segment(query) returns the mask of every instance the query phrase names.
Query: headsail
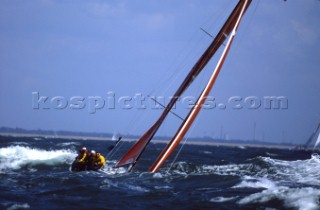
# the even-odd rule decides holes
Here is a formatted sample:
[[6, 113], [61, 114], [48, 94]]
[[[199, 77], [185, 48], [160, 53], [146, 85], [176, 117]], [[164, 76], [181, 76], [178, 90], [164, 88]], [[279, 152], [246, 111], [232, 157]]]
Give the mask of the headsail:
[[247, 7], [251, 2], [251, 0], [245, 0], [241, 7], [241, 11], [239, 15], [236, 19], [236, 22], [234, 26], [231, 34], [227, 43], [220, 59], [215, 69], [210, 78], [208, 83], [199, 97], [193, 108], [190, 111], [173, 138], [168, 144], [151, 167], [148, 172], [156, 172], [162, 165], [174, 150], [183, 138], [186, 133], [194, 121], [211, 90], [216, 80], [224, 62], [229, 51], [242, 17]]
[[[309, 149], [308, 148], [313, 141], [315, 136], [316, 136], [317, 132], [319, 135], [320, 130], [320, 122], [318, 125], [307, 141], [304, 146], [305, 149]], [[319, 144], [318, 140], [319, 142], [319, 136], [318, 137], [314, 147], [314, 148]]]
[[313, 137], [317, 136], [317, 139], [314, 145], [313, 150], [315, 150], [315, 149], [320, 143], [320, 124], [319, 122], [318, 126], [314, 132], [312, 136]]
[[238, 18], [242, 12], [243, 12], [247, 9], [251, 0], [240, 0], [239, 2], [213, 41], [210, 45], [198, 60], [190, 71], [187, 76], [178, 89], [164, 110], [159, 118], [141, 137], [130, 149], [118, 162], [115, 167], [119, 167], [125, 165], [130, 164], [134, 166], [136, 162], [140, 157], [148, 144], [151, 140], [159, 128], [174, 105], [183, 92], [184, 92], [198, 75], [227, 38], [235, 26]]
[[313, 148], [313, 150], [319, 145], [320, 141], [320, 133], [318, 133], [318, 137], [316, 142]]

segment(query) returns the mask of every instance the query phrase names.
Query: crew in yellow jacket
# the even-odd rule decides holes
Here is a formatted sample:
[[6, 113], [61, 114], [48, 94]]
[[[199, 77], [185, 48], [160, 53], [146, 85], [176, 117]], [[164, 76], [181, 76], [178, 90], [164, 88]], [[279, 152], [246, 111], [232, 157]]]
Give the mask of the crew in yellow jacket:
[[82, 162], [86, 162], [88, 161], [89, 153], [86, 148], [87, 147], [84, 147], [80, 149], [79, 152], [78, 156], [76, 158], [77, 161]]
[[88, 170], [97, 170], [102, 169], [105, 165], [106, 164], [105, 159], [100, 153], [96, 153], [93, 149], [90, 154], [88, 168]]
[[75, 159], [71, 166], [71, 170], [74, 171], [83, 171], [87, 169], [87, 166], [90, 154], [89, 153], [86, 148], [87, 147], [82, 147], [79, 151], [79, 153], [77, 157]]

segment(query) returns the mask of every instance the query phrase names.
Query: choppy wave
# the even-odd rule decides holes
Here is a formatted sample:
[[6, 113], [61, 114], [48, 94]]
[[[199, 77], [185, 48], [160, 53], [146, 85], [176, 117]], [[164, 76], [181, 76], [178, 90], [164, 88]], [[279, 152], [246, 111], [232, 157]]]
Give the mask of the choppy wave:
[[82, 144], [79, 142], [64, 142], [66, 143], [62, 143], [56, 144], [59, 146], [78, 146]]
[[9, 170], [15, 170], [20, 169], [26, 166], [48, 165], [51, 166], [62, 164], [70, 163], [75, 157], [77, 154], [69, 150], [48, 150], [50, 151], [39, 149], [33, 148], [26, 146], [8, 146], [10, 147], [0, 148], [0, 173]]
[[17, 145], [24, 145], [25, 146], [30, 144], [26, 142], [13, 142], [10, 144]]
[[196, 166], [183, 162], [176, 163], [173, 172], [176, 174], [187, 174], [202, 175], [215, 174], [221, 176], [236, 176], [240, 178], [240, 182], [231, 187], [231, 189], [248, 188], [257, 189], [261, 189], [261, 191], [242, 198], [234, 197], [222, 197], [222, 196], [211, 198], [211, 202], [221, 203], [233, 200], [237, 200], [237, 203], [241, 205], [259, 203], [265, 203], [273, 199], [277, 199], [283, 201], [284, 205], [289, 208], [311, 210], [320, 209], [320, 156], [317, 154], [313, 154], [310, 159], [291, 161], [279, 160], [268, 157], [259, 157], [247, 160], [247, 163], [239, 164], [215, 165], [208, 165]]
[[217, 197], [210, 199], [210, 203], [211, 202], [221, 203], [230, 201], [235, 200], [239, 197], [238, 196], [230, 197], [224, 197], [221, 196]]
[[[320, 193], [320, 156], [316, 154], [295, 157], [292, 153], [286, 150], [275, 150], [256, 148], [238, 148], [185, 145], [186, 152], [174, 164], [168, 163], [158, 172], [153, 174], [146, 172], [153, 160], [151, 155], [161, 149], [158, 145], [154, 145], [146, 154], [132, 173], [127, 173], [126, 168], [113, 169], [118, 159], [107, 158], [107, 166], [104, 171], [106, 173], [88, 171], [75, 173], [68, 170], [80, 146], [100, 151], [106, 156], [111, 141], [85, 141], [73, 139], [49, 139], [45, 141], [35, 141], [29, 138], [18, 138], [3, 141], [2, 148], [0, 148], [0, 174], [3, 178], [0, 184], [3, 189], [0, 200], [0, 209], [19, 209], [24, 208], [39, 209], [49, 203], [54, 208], [59, 209], [63, 202], [69, 208], [68, 204], [77, 204], [77, 208], [82, 209], [94, 208], [101, 209], [107, 206], [111, 209], [126, 209], [130, 207], [134, 209], [169, 208], [175, 209], [188, 204], [187, 209], [319, 209]], [[40, 195], [42, 203], [37, 199]], [[78, 202], [80, 200], [89, 202]]]
[[320, 204], [319, 202], [320, 194], [320, 190], [310, 187], [296, 188], [284, 186], [278, 183], [267, 180], [253, 180], [249, 182], [244, 181], [235, 187], [251, 188], [262, 187], [266, 189], [258, 193], [255, 193], [244, 198], [238, 201], [239, 204], [262, 203], [268, 202], [273, 199], [278, 199], [283, 201], [285, 206], [289, 208], [294, 208], [304, 210], [314, 210], [319, 209]]
[[242, 182], [234, 187], [241, 188], [265, 188], [261, 192], [250, 195], [238, 201], [239, 204], [258, 203], [264, 203], [269, 201], [272, 199], [278, 199], [283, 201], [285, 206], [289, 208], [294, 208], [298, 209], [311, 210], [319, 209], [320, 203], [320, 179], [320, 159], [319, 155], [315, 154], [309, 160], [285, 161], [269, 158], [262, 158], [265, 162], [270, 164], [274, 172], [272, 173], [265, 174], [263, 178], [255, 176], [244, 176]]
[[23, 203], [25, 204], [14, 204], [8, 207], [7, 210], [11, 210], [22, 209], [29, 209], [30, 207], [31, 206], [27, 203]]

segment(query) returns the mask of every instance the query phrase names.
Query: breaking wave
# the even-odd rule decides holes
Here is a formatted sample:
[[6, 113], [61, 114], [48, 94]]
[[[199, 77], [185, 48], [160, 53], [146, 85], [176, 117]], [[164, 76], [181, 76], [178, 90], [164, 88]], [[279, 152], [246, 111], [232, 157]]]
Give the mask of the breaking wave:
[[25, 167], [29, 167], [34, 168], [34, 166], [41, 166], [45, 165], [50, 166], [55, 166], [59, 165], [70, 164], [77, 154], [70, 150], [48, 150], [50, 151], [39, 149], [33, 148], [26, 146], [8, 146], [10, 147], [0, 148], [0, 173], [10, 170], [16, 170], [21, 169]]
[[311, 187], [293, 188], [295, 187], [284, 186], [279, 183], [275, 182], [265, 179], [252, 179], [249, 181], [244, 181], [234, 187], [243, 188], [264, 188], [264, 190], [260, 192], [252, 194], [239, 200], [238, 203], [244, 205], [242, 204], [259, 203], [264, 203], [272, 200], [273, 199], [278, 199], [283, 201], [285, 206], [289, 208], [294, 208], [304, 210], [314, 210], [319, 209], [320, 203], [319, 204], [320, 194], [320, 189], [316, 189]]
[[[262, 188], [262, 191], [245, 197], [238, 201], [239, 204], [260, 203], [264, 203], [274, 199], [278, 199], [283, 201], [285, 206], [289, 208], [312, 210], [319, 209], [320, 202], [320, 159], [319, 155], [315, 154], [309, 160], [285, 161], [269, 158], [262, 158], [266, 163], [270, 164], [270, 169], [274, 169], [272, 170], [268, 170], [269, 173], [263, 175], [263, 177], [251, 176], [246, 176], [242, 177], [242, 182], [235, 186], [235, 188]], [[273, 173], [269, 172], [273, 171]]]
[[245, 163], [237, 164], [215, 165], [195, 165], [184, 162], [179, 162], [175, 164], [173, 172], [174, 174], [201, 175], [207, 175], [214, 174], [220, 176], [233, 176], [239, 178], [239, 182], [230, 187], [230, 189], [256, 189], [262, 191], [243, 197], [214, 197], [210, 199], [211, 202], [222, 203], [234, 200], [240, 205], [254, 204], [261, 203], [266, 203], [274, 199], [283, 201], [284, 207], [305, 210], [312, 210], [319, 209], [320, 203], [320, 156], [317, 154], [313, 154], [310, 159], [290, 161], [274, 159], [269, 157], [257, 157], [252, 159], [248, 159]]
[[82, 144], [78, 142], [66, 142], [57, 144], [59, 146], [78, 146]]

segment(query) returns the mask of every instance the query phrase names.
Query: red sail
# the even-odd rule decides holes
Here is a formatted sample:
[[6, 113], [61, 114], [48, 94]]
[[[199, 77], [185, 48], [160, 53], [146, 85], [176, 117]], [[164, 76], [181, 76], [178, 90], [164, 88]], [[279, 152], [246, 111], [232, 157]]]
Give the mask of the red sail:
[[157, 121], [150, 127], [148, 131], [143, 134], [140, 138], [130, 149], [118, 162], [115, 167], [118, 167], [129, 164], [135, 164], [142, 154], [146, 147], [153, 137], [176, 102], [181, 95], [188, 87], [198, 75], [206, 65], [223, 43], [232, 30], [236, 22], [236, 19], [239, 15], [244, 4], [245, 0], [240, 0], [239, 2], [213, 41], [210, 45], [198, 60], [190, 71], [187, 76], [178, 89], [170, 101]]
[[174, 150], [183, 138], [201, 109], [201, 108], [210, 92], [216, 80], [224, 62], [228, 53], [241, 19], [247, 7], [251, 2], [251, 0], [244, 0], [241, 11], [236, 19], [235, 25], [222, 55], [209, 81], [202, 93], [199, 97], [195, 105], [191, 110], [179, 128], [177, 132], [173, 138], [168, 144], [151, 167], [148, 172], [156, 172], [162, 165]]

